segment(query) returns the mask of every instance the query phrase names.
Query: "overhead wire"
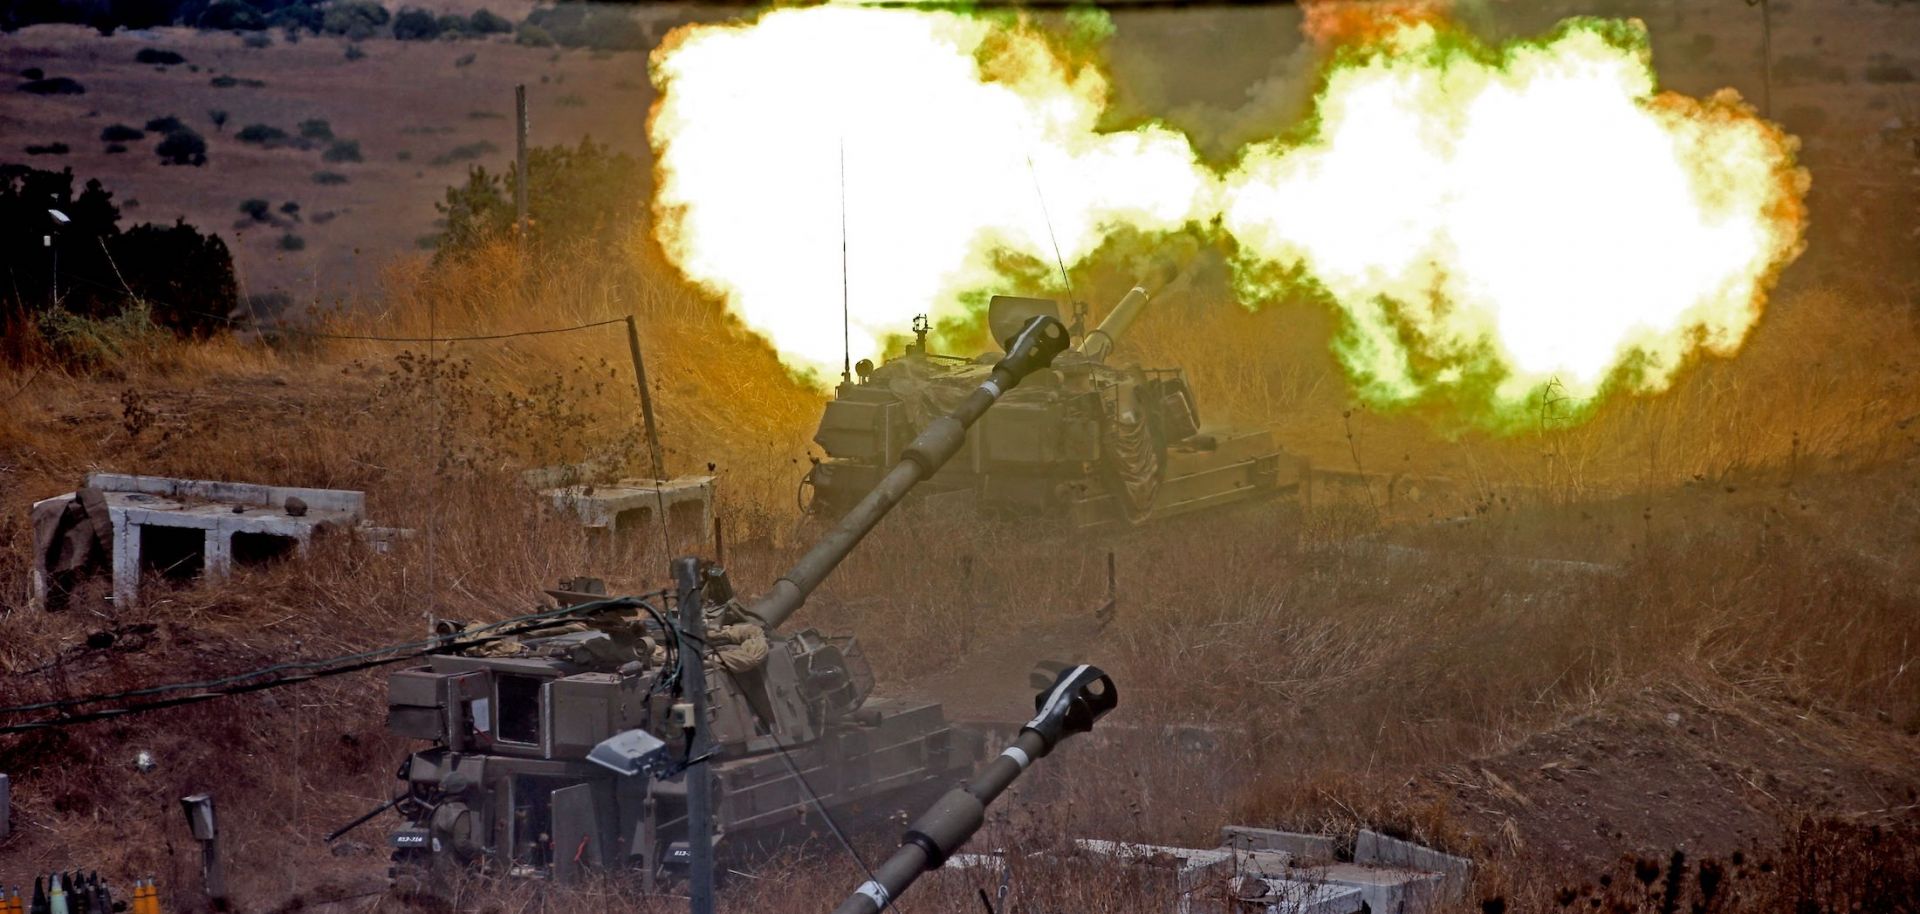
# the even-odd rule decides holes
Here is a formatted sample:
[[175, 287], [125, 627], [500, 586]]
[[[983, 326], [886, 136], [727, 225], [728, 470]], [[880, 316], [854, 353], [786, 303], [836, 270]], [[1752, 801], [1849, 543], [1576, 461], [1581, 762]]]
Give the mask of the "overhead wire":
[[555, 620], [620, 609], [643, 608], [661, 625], [661, 614], [645, 598], [664, 596], [664, 591], [590, 602], [511, 617], [456, 633], [329, 658], [281, 663], [241, 673], [200, 681], [171, 683], [121, 691], [2, 707], [0, 715], [60, 709], [193, 690], [195, 694], [148, 703], [18, 724], [0, 725], [0, 734], [87, 722], [104, 718], [292, 684], [425, 656], [442, 650], [484, 644], [543, 628]]
[[[287, 326], [257, 326], [253, 329], [262, 333], [276, 333], [323, 339], [402, 343], [438, 343], [497, 340], [562, 333], [594, 328], [624, 322], [625, 316], [574, 325], [522, 331], [417, 337], [334, 333]], [[140, 298], [166, 306], [173, 310], [230, 321], [233, 316], [182, 307], [150, 295], [141, 295]], [[69, 271], [65, 275], [70, 280], [105, 289], [120, 291], [118, 287]]]

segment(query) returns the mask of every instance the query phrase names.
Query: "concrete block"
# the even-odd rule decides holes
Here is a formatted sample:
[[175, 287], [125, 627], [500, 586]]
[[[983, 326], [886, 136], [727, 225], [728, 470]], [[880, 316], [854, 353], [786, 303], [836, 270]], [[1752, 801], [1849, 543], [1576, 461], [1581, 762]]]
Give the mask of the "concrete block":
[[1358, 914], [1367, 909], [1362, 890], [1350, 886], [1288, 878], [1262, 877], [1256, 883], [1262, 894], [1243, 890], [1241, 898], [1269, 914]]
[[1227, 826], [1222, 829], [1222, 845], [1237, 850], [1282, 852], [1287, 854], [1300, 863], [1328, 863], [1334, 860], [1333, 842], [1329, 836], [1242, 826]]
[[[90, 474], [87, 485], [103, 492], [113, 532], [113, 546], [110, 558], [115, 602], [128, 606], [137, 600], [141, 572], [155, 569], [181, 577], [226, 576], [234, 565], [262, 563], [287, 555], [305, 553], [315, 533], [322, 528], [355, 529], [364, 521], [365, 497], [361, 492], [103, 473]], [[49, 590], [36, 555], [31, 579], [33, 603], [44, 606]], [[74, 493], [40, 501], [35, 506], [73, 501]], [[290, 498], [305, 506], [297, 516], [288, 512]]]
[[271, 486], [255, 484], [96, 472], [88, 476], [87, 485], [108, 492], [148, 494], [183, 502], [213, 502], [283, 508], [289, 497], [298, 497], [315, 511], [344, 513], [360, 520], [365, 515], [365, 495], [360, 491]]
[[1354, 864], [1337, 863], [1301, 870], [1294, 877], [1305, 881], [1350, 887], [1359, 890], [1361, 898], [1373, 914], [1423, 914], [1438, 909], [1445, 897], [1441, 874], [1397, 869], [1386, 869]]
[[1363, 829], [1358, 834], [1355, 845], [1354, 862], [1365, 865], [1400, 867], [1442, 874], [1446, 891], [1454, 895], [1465, 892], [1471, 877], [1471, 862], [1465, 858], [1443, 853], [1412, 842], [1401, 840]]
[[703, 542], [713, 530], [714, 476], [683, 476], [671, 480], [627, 479], [604, 485], [572, 485], [544, 490], [554, 508], [562, 513], [574, 515], [587, 528], [615, 535], [654, 535], [655, 525], [664, 517], [671, 544], [677, 549], [689, 542]]

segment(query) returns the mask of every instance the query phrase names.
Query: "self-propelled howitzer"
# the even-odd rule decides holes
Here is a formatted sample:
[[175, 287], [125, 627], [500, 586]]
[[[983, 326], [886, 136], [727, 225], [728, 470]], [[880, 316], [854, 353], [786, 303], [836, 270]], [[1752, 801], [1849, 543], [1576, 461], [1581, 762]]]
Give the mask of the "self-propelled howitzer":
[[[1275, 494], [1298, 486], [1300, 462], [1283, 454], [1267, 429], [1203, 425], [1193, 389], [1180, 368], [1139, 368], [1112, 357], [1150, 301], [1146, 289], [1134, 287], [1095, 328], [1078, 335], [1073, 347], [980, 422], [955, 457], [920, 489], [921, 493], [953, 493], [992, 513], [1061, 518], [1080, 528], [1119, 522], [1140, 523]], [[837, 515], [868, 490], [914, 436], [954, 398], [977, 383], [994, 355], [969, 358], [932, 353], [923, 320], [906, 352], [877, 366], [861, 361], [858, 381], [842, 383], [825, 409], [815, 439], [828, 456], [812, 465], [801, 486], [817, 513]], [[1048, 299], [996, 296], [988, 304], [987, 325], [996, 340], [1036, 315], [1059, 317], [1059, 305]]]
[[[445, 651], [389, 678], [389, 728], [400, 735], [432, 741], [400, 766], [401, 792], [392, 804], [405, 822], [391, 834], [394, 886], [403, 893], [439, 895], [456, 869], [474, 865], [498, 874], [568, 880], [591, 868], [635, 868], [648, 884], [686, 859], [692, 779], [710, 778], [711, 818], [722, 849], [777, 841], [790, 831], [810, 829], [824, 814], [855, 822], [906, 813], [968, 775], [983, 752], [979, 736], [950, 727], [937, 703], [870, 696], [873, 679], [856, 639], [777, 630], [909, 490], [936, 472], [964, 445], [968, 430], [1005, 394], [1067, 350], [1070, 337], [1057, 317], [1028, 319], [1006, 343], [1006, 353], [948, 413], [926, 424], [865, 496], [761, 597], [736, 600], [724, 569], [687, 560], [675, 565], [680, 577], [697, 580], [682, 607], [705, 606], [703, 633], [689, 639], [654, 599], [606, 598], [579, 584], [554, 593], [564, 606], [545, 615], [534, 630], [447, 626]], [[698, 650], [704, 658], [697, 677], [679, 669], [679, 652]], [[687, 683], [705, 678], [703, 715]]]

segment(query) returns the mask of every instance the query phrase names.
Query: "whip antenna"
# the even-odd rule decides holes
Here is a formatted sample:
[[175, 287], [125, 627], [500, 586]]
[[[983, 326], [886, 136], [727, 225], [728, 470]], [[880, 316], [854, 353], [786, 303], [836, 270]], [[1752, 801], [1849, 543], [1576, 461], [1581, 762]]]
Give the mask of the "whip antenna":
[[1049, 235], [1049, 239], [1052, 244], [1062, 279], [1071, 300], [1077, 298], [1070, 280], [1054, 231], [1041, 187], [1031, 156], [1026, 157], [1030, 175]]
[[840, 192], [841, 214], [843, 283], [843, 385], [851, 382], [850, 359], [850, 307], [847, 232], [846, 177], [845, 160], [845, 145], [843, 136], [840, 145]]

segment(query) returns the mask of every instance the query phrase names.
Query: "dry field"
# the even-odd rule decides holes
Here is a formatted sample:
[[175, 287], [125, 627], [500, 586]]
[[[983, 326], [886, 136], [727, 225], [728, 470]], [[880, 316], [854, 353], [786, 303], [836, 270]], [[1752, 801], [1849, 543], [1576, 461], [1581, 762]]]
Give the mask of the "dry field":
[[[1920, 864], [1920, 401], [1914, 84], [1867, 79], [1875, 53], [1914, 54], [1915, 5], [1775, 3], [1777, 55], [1831, 61], [1839, 73], [1776, 74], [1774, 108], [1805, 136], [1815, 183], [1811, 242], [1740, 357], [1689, 369], [1666, 396], [1609, 403], [1592, 420], [1500, 439], [1449, 426], [1445, 417], [1356, 410], [1327, 348], [1328, 315], [1303, 302], [1250, 311], [1228, 304], [1215, 255], [1200, 253], [1126, 345], [1140, 362], [1187, 364], [1209, 418], [1264, 423], [1314, 465], [1394, 479], [1096, 537], [916, 505], [889, 519], [803, 613], [802, 623], [863, 634], [886, 690], [933, 695], [966, 719], [1018, 719], [1033, 659], [1080, 656], [1110, 669], [1123, 692], [1114, 734], [1067, 746], [1001, 807], [982, 843], [1015, 851], [1015, 911], [1167, 911], [1168, 873], [1054, 854], [1072, 836], [1206, 844], [1229, 822], [1333, 832], [1381, 826], [1473, 857], [1482, 864], [1469, 910], [1911, 910]], [[428, 614], [485, 620], [522, 612], [560, 576], [595, 573], [623, 592], [661, 586], [668, 557], [646, 542], [608, 551], [543, 513], [516, 479], [521, 468], [602, 455], [637, 460], [636, 407], [619, 327], [435, 348], [289, 337], [264, 342], [147, 340], [95, 374], [0, 368], [0, 697], [6, 703], [217, 674], [415, 638]], [[751, 592], [774, 578], [811, 532], [793, 505], [822, 396], [784, 373], [770, 349], [679, 283], [641, 230], [622, 261], [562, 255], [538, 264], [496, 247], [435, 270], [409, 248], [458, 165], [408, 178], [429, 151], [508, 131], [445, 100], [472, 87], [502, 111], [512, 75], [408, 81], [399, 60], [522, 54], [537, 73], [549, 54], [503, 45], [369, 43], [369, 58], [346, 65], [323, 39], [256, 52], [229, 36], [164, 35], [266, 88], [205, 89], [207, 73], [183, 74], [167, 103], [141, 101], [129, 60], [145, 39], [95, 39], [38, 29], [0, 39], [8, 65], [28, 47], [62, 61], [103, 48], [75, 104], [102, 107], [79, 151], [106, 121], [200, 112], [207, 91], [294, 100], [229, 122], [325, 116], [370, 153], [346, 186], [302, 186], [314, 153], [250, 150], [217, 136], [207, 170], [166, 169], [135, 152], [78, 171], [107, 175], [153, 219], [160, 201], [211, 227], [235, 216], [241, 162], [266, 182], [293, 180], [304, 208], [344, 212], [310, 258], [363, 258], [363, 308], [324, 326], [338, 332], [510, 331], [639, 314], [671, 471], [717, 469], [735, 579]], [[174, 910], [191, 910], [197, 857], [175, 810], [177, 796], [214, 789], [230, 836], [228, 872], [242, 910], [375, 909], [386, 860], [373, 831], [330, 849], [319, 836], [387, 797], [403, 743], [385, 735], [381, 677], [359, 676], [0, 741], [0, 770], [15, 775], [15, 836], [0, 844], [0, 883], [58, 865], [159, 877]], [[27, 504], [71, 488], [91, 469], [366, 489], [374, 518], [421, 532], [388, 556], [333, 543], [313, 558], [213, 583], [154, 589], [144, 606], [26, 611]], [[1680, 89], [1740, 84], [1756, 28], [1740, 3], [1710, 14], [1670, 4], [1647, 17]], [[591, 103], [534, 122], [556, 142], [581, 129], [638, 147], [645, 86], [639, 56], [564, 54], [557, 66]], [[825, 843], [745, 864], [722, 896], [732, 911], [824, 910], [858, 879], [846, 855]], [[565, 892], [475, 882], [464, 910], [654, 909], [618, 882]], [[906, 899], [908, 911], [978, 911], [985, 872], [947, 872]], [[366, 108], [330, 77], [390, 64], [398, 96]], [[450, 135], [400, 134], [401, 112], [446, 109]], [[1165, 724], [1210, 728], [1214, 741], [1198, 747], [1138, 736]], [[1132, 278], [1097, 264], [1082, 279], [1103, 304]], [[1119, 564], [1119, 612], [1097, 621], [1109, 551]], [[1213, 32], [1155, 12], [1161, 34], [1203, 44]], [[21, 95], [0, 106], [7, 138], [28, 121]], [[592, 121], [630, 99], [634, 115], [615, 132]], [[249, 276], [271, 262], [244, 240]], [[160, 761], [152, 774], [132, 770], [142, 748]], [[1141, 105], [1178, 105], [1138, 88]]]

